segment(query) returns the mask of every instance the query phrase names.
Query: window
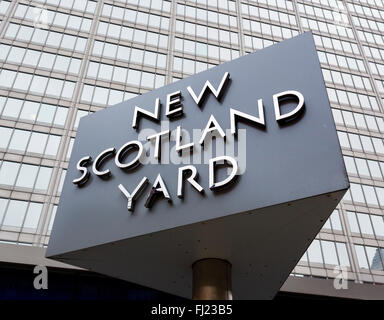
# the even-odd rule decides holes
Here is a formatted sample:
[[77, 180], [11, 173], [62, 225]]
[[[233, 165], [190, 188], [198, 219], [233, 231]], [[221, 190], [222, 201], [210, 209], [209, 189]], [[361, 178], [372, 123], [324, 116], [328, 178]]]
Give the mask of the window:
[[211, 40], [216, 41], [222, 43], [226, 43], [238, 46], [239, 42], [237, 33], [225, 30], [219, 29], [214, 27], [201, 25], [195, 23], [178, 20], [176, 20], [176, 29], [175, 27], [177, 33], [181, 33], [182, 35], [186, 34], [194, 36], [201, 38], [201, 41]]
[[[16, 99], [9, 97], [4, 97], [0, 96], [0, 113], [2, 117], [6, 119], [8, 118], [26, 122], [37, 123], [41, 124], [52, 125], [61, 127], [64, 126], [67, 117], [68, 109], [64, 107], [35, 102], [27, 100]], [[6, 138], [2, 141], [5, 142]], [[1, 149], [1, 142], [0, 147]]]
[[54, 222], [57, 210], [57, 206], [55, 204], [52, 209], [52, 211], [49, 224], [48, 228], [48, 232], [50, 232], [51, 231], [53, 226], [53, 222]]
[[321, 241], [324, 255], [324, 261], [326, 264], [335, 265], [339, 265], [336, 250], [335, 243], [330, 241]]
[[364, 178], [369, 177], [367, 178], [382, 180], [383, 178], [382, 170], [384, 169], [384, 163], [382, 162], [372, 160], [368, 160], [360, 158], [353, 158], [348, 156], [344, 156], [345, 164], [346, 164], [347, 172], [352, 175], [357, 175]]
[[[369, 110], [380, 111], [376, 98], [373, 96], [364, 95], [337, 89], [327, 88], [327, 91], [331, 102], [341, 105], [345, 105], [356, 108], [360, 108]], [[376, 117], [376, 121], [381, 122], [380, 118]], [[329, 71], [323, 68], [323, 72], [327, 72]], [[331, 81], [333, 80], [328, 80]]]
[[369, 43], [376, 45], [382, 45], [384, 42], [384, 38], [382, 35], [369, 32], [365, 31], [357, 30], [357, 34], [360, 40], [364, 42]]
[[245, 35], [244, 38], [245, 46], [252, 49], [252, 51], [259, 49], [262, 49], [276, 43], [275, 41], [247, 35]]
[[79, 124], [81, 118], [84, 116], [88, 115], [91, 112], [83, 110], [78, 110], [76, 114], [76, 120], [75, 118], [74, 128], [77, 128]]
[[175, 57], [174, 57], [174, 64], [173, 69], [174, 71], [183, 73], [188, 74], [192, 74], [206, 70], [216, 65], [212, 64], [183, 58]]
[[[102, 63], [90, 62], [90, 67], [88, 68], [88, 72], [87, 76], [91, 78], [95, 77], [102, 80], [109, 81], [118, 81], [125, 84], [127, 83], [131, 85], [138, 86], [142, 86], [150, 88], [156, 88], [165, 85], [165, 75], [161, 75], [148, 72], [140, 71], [132, 69], [128, 69]], [[108, 89], [104, 88], [96, 87], [94, 95], [94, 99], [101, 104], [106, 104], [108, 96]], [[125, 74], [128, 73], [127, 81]], [[116, 75], [113, 77], [111, 76]]]
[[63, 169], [61, 175], [59, 184], [58, 188], [58, 192], [62, 192], [63, 187], [67, 171], [68, 170]]
[[27, 233], [28, 229], [36, 230], [38, 225], [43, 206], [41, 203], [39, 203], [31, 202], [27, 211], [26, 217], [25, 218], [23, 227], [23, 231]]
[[348, 254], [345, 243], [339, 242], [335, 242], [315, 239], [311, 244], [308, 249], [306, 253], [308, 255], [308, 259], [305, 254], [302, 260], [306, 260], [310, 263], [320, 264], [335, 265], [345, 266], [349, 267], [350, 263]]
[[4, 1], [0, 1], [0, 15], [5, 15], [8, 9], [11, 2], [10, 1], [6, 1], [2, 0]]
[[314, 35], [314, 37], [315, 43], [317, 47], [322, 47], [324, 48], [342, 52], [343, 53], [360, 55], [360, 51], [359, 48], [356, 43], [350, 42], [348, 41], [331, 38], [326, 36]]
[[84, 52], [86, 44], [87, 38], [65, 34], [27, 26], [9, 23], [7, 31], [5, 33], [5, 38], [11, 39], [15, 39], [21, 41], [30, 42], [41, 45], [45, 45], [57, 48], [80, 52]]
[[69, 159], [73, 148], [74, 142], [74, 138], [70, 138], [69, 144], [67, 152], [67, 159]]
[[13, 228], [23, 228], [23, 232], [36, 232], [43, 206], [43, 204], [35, 202], [29, 202], [17, 200], [0, 198], [0, 224], [3, 220], [2, 229]]
[[[56, 156], [61, 139], [61, 137], [59, 136], [43, 133], [38, 133], [38, 132], [7, 128], [3, 127], [2, 131], [6, 133], [6, 137], [8, 137], [8, 141], [3, 140], [2, 146], [8, 145], [8, 150], [24, 153], [23, 152], [45, 154], [43, 155], [55, 157]], [[10, 131], [13, 131], [11, 136]]]
[[301, 21], [304, 28], [309, 29], [323, 33], [323, 32], [330, 33], [328, 34], [354, 39], [354, 35], [352, 30], [351, 28], [340, 25], [335, 26], [334, 23], [330, 23], [322, 22], [316, 20], [303, 17], [301, 17]]
[[288, 0], [283, 0], [285, 1], [279, 0], [250, 0], [248, 1], [257, 4], [262, 4], [270, 6], [273, 6], [278, 8], [282, 8], [288, 10], [293, 10], [293, 6], [292, 1]]
[[13, 186], [20, 188], [26, 188], [35, 190], [35, 192], [46, 191], [48, 188], [52, 172], [52, 168], [49, 167], [39, 166], [29, 164], [12, 162], [7, 161], [3, 161], [0, 168], [0, 185]]
[[323, 71], [324, 79], [328, 82], [333, 83], [337, 85], [347, 86], [359, 89], [370, 91], [372, 91], [372, 87], [369, 78], [356, 75], [352, 75], [347, 73], [331, 70], [323, 69]]
[[0, 168], [0, 184], [5, 185], [14, 185], [20, 165], [19, 163], [4, 161], [3, 161]]
[[329, 53], [321, 51], [318, 51], [319, 58], [321, 62], [321, 63], [345, 69], [348, 69], [353, 72], [353, 71], [366, 72], [365, 66], [364, 65], [363, 60], [353, 58], [340, 55], [336, 54]]
[[[168, 35], [165, 35], [153, 32], [145, 31], [130, 27], [112, 24], [100, 21], [98, 29], [96, 34], [110, 38], [115, 38], [124, 41], [133, 41], [138, 43], [150, 45], [155, 47], [166, 48], [168, 47]], [[114, 58], [113, 45], [109, 47], [107, 43], [104, 48], [104, 51], [109, 50], [109, 52], [104, 52], [104, 54]]]
[[[47, 24], [66, 29], [70, 29], [83, 32], [89, 32], [91, 24], [91, 19], [81, 17], [57, 12], [51, 10], [45, 9], [46, 14], [47, 18]], [[36, 21], [36, 16], [40, 14], [39, 12], [36, 12], [36, 7], [26, 5], [22, 4], [18, 4], [15, 13], [15, 17], [26, 20], [32, 21]]]
[[182, 16], [189, 18], [223, 26], [232, 27], [237, 27], [237, 21], [235, 16], [230, 15], [209, 10], [202, 9], [184, 5], [180, 4], [177, 4], [177, 15]]
[[105, 17], [110, 17], [114, 19], [124, 20], [130, 23], [135, 24], [157, 28], [168, 30], [169, 28], [169, 18], [152, 14], [145, 13], [140, 11], [136, 11], [126, 8], [104, 4], [103, 9], [101, 15]]
[[296, 18], [294, 14], [289, 14], [273, 10], [266, 9], [242, 3], [241, 8], [243, 15], [247, 15], [251, 17], [255, 17], [259, 19], [269, 20], [269, 22], [274, 22], [291, 25], [291, 26], [295, 26], [297, 25]]
[[323, 259], [321, 251], [320, 242], [319, 240], [315, 239], [311, 244], [307, 250], [308, 256], [309, 261], [313, 263], [323, 263]]
[[34, 75], [29, 74], [20, 72], [10, 71], [4, 69], [0, 71], [0, 87], [11, 88], [22, 91], [29, 91], [37, 94], [44, 95], [49, 95], [53, 97], [58, 98], [71, 99], [74, 91], [75, 83], [70, 81], [62, 80]]
[[298, 30], [285, 27], [275, 26], [274, 25], [273, 31], [274, 29], [274, 33], [272, 33], [272, 30], [271, 25], [266, 23], [250, 20], [243, 18], [242, 21], [243, 23], [243, 27], [246, 32], [249, 32], [261, 34], [265, 36], [270, 37], [272, 36], [284, 39], [287, 39], [292, 37], [298, 35]]
[[384, 144], [383, 139], [361, 135], [349, 133], [338, 131], [338, 133], [340, 144], [343, 148], [355, 150], [359, 152], [363, 152], [375, 154], [375, 153], [379, 155], [384, 153]]
[[175, 39], [176, 45], [176, 50], [187, 53], [187, 54], [194, 55], [211, 58], [223, 61], [228, 61], [239, 57], [239, 51], [208, 44], [193, 41], [177, 38]]
[[384, 188], [376, 186], [363, 185], [355, 183], [350, 183], [350, 193], [351, 199], [346, 198], [345, 201], [352, 201], [358, 205], [365, 205], [375, 207], [379, 206], [384, 207]]
[[23, 201], [11, 201], [8, 207], [7, 213], [5, 217], [4, 216], [3, 225], [6, 226], [17, 227], [21, 227], [28, 203]]
[[[0, 56], [0, 60], [9, 63], [42, 69], [45, 69], [51, 71], [75, 74], [77, 75], [80, 69], [81, 59], [68, 57], [39, 51], [1, 44], [0, 45], [0, 52], [3, 52]], [[8, 56], [6, 53], [9, 52]]]
[[384, 249], [382, 248], [366, 246], [359, 245], [355, 245], [355, 247], [356, 253], [358, 257], [359, 267], [363, 269], [379, 270], [382, 271], [383, 269], [383, 257]]
[[[384, 60], [384, 49], [376, 48], [365, 45], [363, 45], [363, 48], [365, 53], [367, 57], [376, 59], [380, 60]], [[375, 69], [377, 68], [376, 64], [369, 62], [369, 64], [373, 73], [375, 73]], [[379, 70], [376, 71], [379, 73]], [[381, 70], [380, 73], [381, 75]]]

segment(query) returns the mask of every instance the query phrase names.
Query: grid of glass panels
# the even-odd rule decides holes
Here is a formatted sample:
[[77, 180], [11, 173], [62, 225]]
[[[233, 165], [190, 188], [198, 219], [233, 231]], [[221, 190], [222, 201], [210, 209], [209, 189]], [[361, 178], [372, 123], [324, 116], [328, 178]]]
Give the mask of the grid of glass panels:
[[351, 188], [292, 273], [320, 277], [334, 277], [333, 269], [337, 266], [346, 267], [351, 280], [363, 282], [383, 283], [384, 229], [384, 117], [383, 109], [384, 87], [384, 5], [381, 0], [222, 0], [104, 0], [48, 0], [16, 1], [0, 0], [0, 160], [0, 241], [26, 245], [43, 246], [47, 244], [80, 118], [86, 115], [184, 77], [204, 70], [309, 30], [313, 32], [348, 174], [351, 181]]
[[[383, 283], [383, 246], [384, 164], [383, 121], [382, 88], [383, 38], [379, 31], [383, 26], [382, 8], [378, 7], [376, 1], [359, 1], [297, 0], [297, 7], [301, 25], [301, 31], [312, 30], [317, 48], [337, 128], [347, 170], [351, 183], [351, 187], [338, 207], [338, 219], [332, 215], [295, 269], [296, 273], [321, 277], [334, 277], [332, 265], [341, 265], [337, 244], [345, 243], [346, 252], [352, 264], [344, 264], [347, 268], [350, 279], [361, 282]], [[336, 230], [332, 224], [337, 224]]]

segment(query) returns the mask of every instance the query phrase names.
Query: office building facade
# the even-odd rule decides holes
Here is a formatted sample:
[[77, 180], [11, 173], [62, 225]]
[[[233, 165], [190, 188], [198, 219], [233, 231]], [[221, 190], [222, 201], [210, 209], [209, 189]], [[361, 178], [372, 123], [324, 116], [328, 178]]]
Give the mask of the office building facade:
[[[48, 243], [79, 121], [81, 117], [188, 76], [311, 30], [315, 41], [351, 185], [349, 190], [293, 271], [281, 292], [359, 298], [378, 297], [375, 290], [384, 284], [384, 22], [384, 2], [380, 0], [140, 0], [18, 0], [10, 1], [0, 0], [0, 259], [3, 264], [31, 265], [44, 264], [60, 268], [66, 267], [44, 259], [44, 250]], [[355, 290], [335, 289], [344, 281]]]

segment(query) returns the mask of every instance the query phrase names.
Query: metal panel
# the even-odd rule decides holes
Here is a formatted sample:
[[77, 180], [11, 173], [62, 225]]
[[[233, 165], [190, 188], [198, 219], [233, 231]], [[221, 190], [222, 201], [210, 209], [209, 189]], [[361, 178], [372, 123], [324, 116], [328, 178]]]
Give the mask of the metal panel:
[[[311, 32], [299, 36], [224, 64], [83, 118], [81, 120], [46, 256], [184, 296], [189, 296], [190, 266], [194, 260], [204, 257], [226, 257], [233, 265], [234, 292], [244, 298], [269, 298], [273, 296], [339, 201], [349, 185], [324, 83]], [[170, 158], [166, 142], [162, 145], [161, 164], [147, 164], [125, 171], [117, 167], [112, 158], [104, 163], [102, 170], [111, 169], [111, 176], [103, 179], [93, 174], [81, 189], [71, 183], [82, 174], [75, 168], [79, 159], [89, 155], [94, 159], [104, 150], [113, 147], [117, 150], [128, 141], [141, 139], [166, 129], [173, 131], [179, 126], [191, 133], [196, 129], [204, 129], [212, 114], [224, 130], [230, 129], [230, 108], [258, 117], [258, 99], [263, 99], [265, 127], [238, 122], [237, 129], [246, 129], [246, 162], [238, 164], [244, 172], [230, 187], [218, 192], [209, 190], [208, 163], [193, 163], [199, 173], [199, 182], [205, 191], [202, 195], [187, 183], [184, 198], [177, 198], [177, 169], [185, 164], [164, 163]], [[173, 201], [158, 200], [150, 210], [144, 206], [150, 187], [138, 198], [133, 212], [127, 211], [127, 200], [118, 187], [120, 183], [131, 192], [145, 176], [153, 183], [160, 172]], [[168, 129], [144, 117], [140, 118], [138, 132], [132, 128], [135, 105], [154, 113], [157, 97], [163, 104], [159, 109], [161, 120], [168, 120], [165, 114], [166, 95], [181, 90], [184, 114], [170, 121]], [[304, 96], [305, 110], [299, 117], [286, 123], [277, 122], [272, 95], [288, 90], [296, 90]], [[188, 91], [188, 85], [198, 94], [207, 80], [217, 89], [226, 71], [231, 75], [223, 96], [218, 100], [212, 93], [198, 106]], [[244, 274], [248, 260], [264, 265], [270, 270], [263, 275], [251, 272], [244, 279]], [[176, 274], [185, 280], [174, 289], [171, 284]], [[252, 295], [252, 288], [261, 284], [266, 287], [258, 294]], [[283, 113], [292, 111], [292, 103], [281, 108]], [[194, 155], [200, 151], [197, 137]], [[231, 135], [227, 134], [226, 144], [232, 143]], [[243, 150], [235, 138], [235, 149]], [[171, 140], [169, 147], [174, 148], [176, 142]], [[201, 227], [206, 237], [201, 240]], [[236, 290], [236, 281], [243, 283]], [[177, 249], [179, 241], [183, 251]], [[165, 254], [154, 257], [156, 252]], [[190, 157], [182, 156], [184, 162]], [[155, 267], [159, 272], [150, 271]]]

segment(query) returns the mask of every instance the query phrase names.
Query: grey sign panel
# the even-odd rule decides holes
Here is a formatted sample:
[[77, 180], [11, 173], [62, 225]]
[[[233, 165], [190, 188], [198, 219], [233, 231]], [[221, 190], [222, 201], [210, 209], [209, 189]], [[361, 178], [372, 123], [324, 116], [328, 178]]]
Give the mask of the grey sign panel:
[[[191, 264], [202, 258], [223, 258], [231, 262], [233, 267], [233, 290], [235, 298], [269, 298], [273, 297], [344, 194], [349, 184], [315, 47], [311, 33], [307, 33], [208, 70], [85, 117], [81, 119], [47, 252], [47, 257], [186, 297], [191, 297]], [[83, 174], [75, 167], [81, 158], [89, 156], [95, 160], [102, 151], [112, 147], [118, 150], [129, 141], [141, 140], [147, 154], [154, 153], [154, 139], [146, 142], [146, 137], [165, 130], [172, 131], [170, 143], [163, 135], [160, 163], [141, 164], [128, 170], [118, 168], [112, 156], [106, 158], [99, 171], [110, 169], [110, 176], [101, 178], [92, 172], [92, 164], [88, 164], [89, 178], [81, 188], [71, 183]], [[221, 155], [220, 144], [225, 146], [225, 155], [233, 146], [240, 173], [226, 189], [212, 191], [209, 187], [209, 158]], [[290, 89], [303, 95], [304, 105], [297, 117], [288, 121], [278, 121], [272, 96]], [[178, 198], [178, 168], [186, 166], [188, 161], [198, 172], [197, 182], [205, 189], [201, 194], [190, 183], [185, 183], [184, 198]], [[160, 173], [169, 193], [170, 201], [158, 197], [150, 209], [145, 206], [152, 185]], [[260, 111], [264, 111], [264, 126], [241, 119], [237, 123], [238, 137], [231, 135], [230, 108], [261, 119]], [[200, 146], [199, 140], [212, 115], [226, 134], [225, 142], [219, 135], [210, 144], [208, 139]], [[181, 91], [182, 115], [169, 119], [166, 115], [167, 94]], [[133, 211], [127, 211], [127, 198], [119, 188], [120, 184], [131, 193], [145, 176], [150, 181], [135, 202]], [[182, 145], [194, 140], [195, 145], [189, 157], [189, 150], [180, 155], [175, 150], [178, 125], [192, 137], [190, 141], [183, 136]], [[159, 97], [159, 123], [147, 116], [138, 117], [138, 128], [132, 128], [135, 105], [153, 114]], [[199, 107], [195, 101], [208, 79], [216, 91], [223, 82], [222, 96], [217, 98], [208, 90]], [[298, 100], [281, 101], [281, 114], [285, 115], [294, 110]], [[217, 170], [218, 180], [223, 180], [231, 170]], [[122, 163], [131, 161], [138, 152], [133, 149]], [[196, 98], [188, 91], [188, 86], [196, 93]], [[225, 80], [225, 73], [229, 73], [229, 81]], [[262, 98], [262, 110], [257, 102]]]

